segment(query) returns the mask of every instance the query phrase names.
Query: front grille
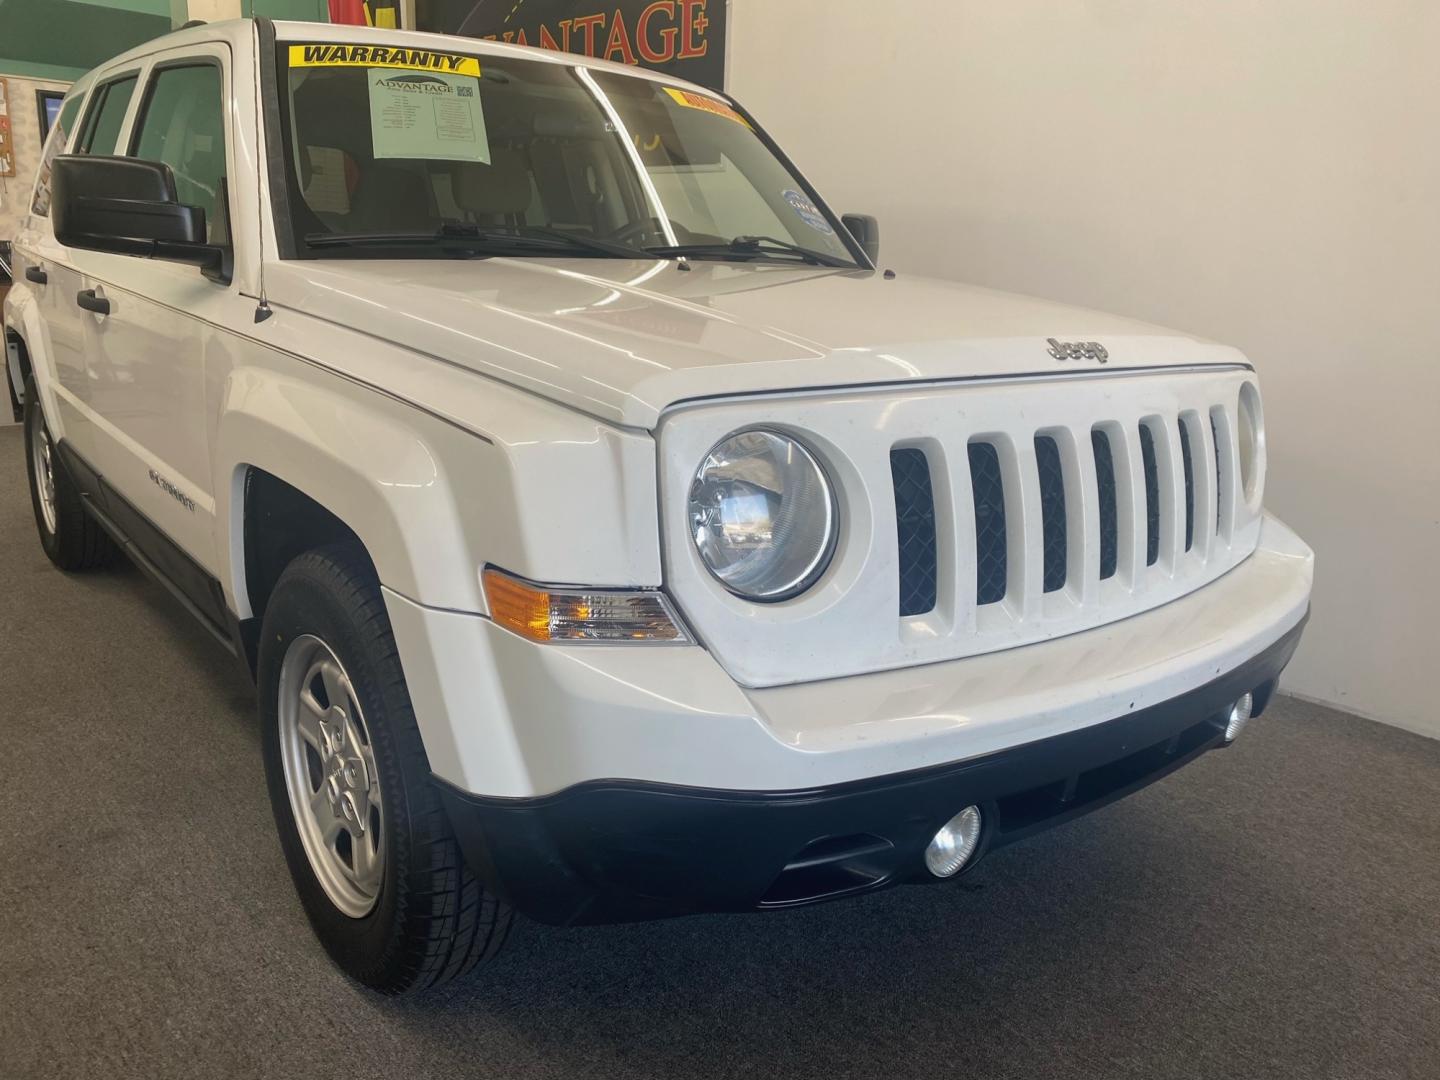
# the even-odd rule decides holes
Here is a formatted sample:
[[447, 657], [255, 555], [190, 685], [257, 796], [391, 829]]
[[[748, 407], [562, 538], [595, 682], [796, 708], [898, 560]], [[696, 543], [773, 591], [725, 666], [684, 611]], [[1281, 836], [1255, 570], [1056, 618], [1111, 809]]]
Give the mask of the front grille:
[[[738, 604], [693, 555], [693, 538], [685, 514], [667, 512], [663, 536], [667, 583], [697, 633], [739, 684], [758, 690], [993, 654], [1092, 630], [1167, 605], [1217, 580], [1252, 554], [1261, 536], [1262, 432], [1254, 432], [1256, 489], [1247, 499], [1241, 477], [1239, 409], [1254, 391], [1254, 373], [1236, 364], [1171, 369], [1052, 372], [1034, 376], [752, 395], [679, 407], [658, 429], [662, 505], [682, 508], [693, 482], [693, 463], [731, 432], [754, 427], [805, 433], [835, 488], [841, 526], [833, 560], [821, 585], [794, 600], [768, 605]], [[1189, 440], [1189, 499], [1180, 438], [1183, 429]], [[1192, 518], [1187, 551], [1186, 504]]]
[[[1211, 409], [1099, 422], [1072, 434], [1057, 428], [1028, 435], [1034, 458], [1018, 453], [1016, 435], [975, 437], [967, 443], [967, 472], [973, 509], [974, 533], [960, 538], [967, 547], [973, 542], [974, 580], [973, 606], [983, 610], [1024, 592], [1027, 574], [1042, 597], [1072, 589], [1077, 600], [1085, 593], [1078, 566], [1100, 583], [1158, 565], [1164, 553], [1167, 567], [1193, 554], [1206, 562], [1221, 532], [1228, 483], [1221, 444], [1230, 428], [1223, 405]], [[934, 611], [947, 552], [937, 540], [935, 493], [932, 489], [932, 459], [915, 447], [891, 449], [891, 469], [895, 499], [900, 616], [919, 616]], [[1016, 537], [1013, 530], [1033, 527], [1035, 536]], [[1084, 470], [1095, 482], [1074, 484]], [[1017, 561], [1016, 553], [1024, 550], [1028, 564]], [[1212, 445], [1207, 448], [1203, 434], [1208, 428]]]
[[891, 450], [891, 469], [895, 500], [900, 590], [899, 614], [907, 617], [926, 613], [934, 609], [937, 597], [937, 553], [934, 503], [929, 465], [924, 451], [912, 446]]
[[996, 604], [1006, 597], [1008, 578], [1007, 527], [1003, 481], [998, 451], [993, 444], [986, 442], [970, 442], [968, 451], [975, 511], [975, 552], [977, 568], [976, 602], [980, 605]]

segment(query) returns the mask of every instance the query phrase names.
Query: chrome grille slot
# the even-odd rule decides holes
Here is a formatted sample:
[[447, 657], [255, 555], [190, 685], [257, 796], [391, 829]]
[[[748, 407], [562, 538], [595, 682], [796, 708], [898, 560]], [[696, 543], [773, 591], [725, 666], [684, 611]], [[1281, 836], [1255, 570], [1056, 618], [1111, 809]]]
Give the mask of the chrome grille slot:
[[935, 508], [929, 464], [923, 450], [915, 447], [902, 447], [891, 450], [891, 470], [896, 512], [899, 595], [899, 614], [906, 617], [924, 614], [934, 609], [937, 598], [937, 556]]
[[1210, 410], [1210, 423], [1213, 441], [1216, 482], [1215, 487], [1215, 516], [1214, 529], [1216, 536], [1220, 535], [1224, 500], [1225, 471], [1222, 465], [1222, 433], [1220, 424], [1224, 413], [1223, 408], [1216, 406]]
[[1183, 464], [1185, 513], [1185, 533], [1184, 548], [1187, 552], [1193, 549], [1195, 528], [1195, 480], [1193, 468], [1190, 431], [1186, 419], [1182, 416], [1177, 422]]
[[1139, 427], [1140, 442], [1142, 455], [1146, 514], [1146, 543], [1145, 566], [1153, 566], [1158, 562], [1161, 525], [1161, 510], [1159, 476], [1154, 437], [1150, 424], [1142, 422]]
[[1118, 563], [1118, 509], [1116, 480], [1113, 454], [1108, 433], [1097, 427], [1091, 430], [1092, 451], [1096, 467], [1099, 537], [1099, 576], [1101, 580], [1107, 580], [1115, 576]]
[[1008, 583], [1007, 520], [1004, 485], [999, 454], [994, 443], [976, 441], [970, 443], [968, 452], [975, 518], [975, 554], [977, 569], [976, 603], [981, 606], [998, 603], [1006, 597]]
[[1066, 582], [1066, 565], [1068, 555], [1065, 480], [1059, 447], [1053, 435], [1036, 435], [1034, 442], [1037, 471], [1039, 476], [1043, 539], [1043, 588], [1046, 593], [1062, 590]]

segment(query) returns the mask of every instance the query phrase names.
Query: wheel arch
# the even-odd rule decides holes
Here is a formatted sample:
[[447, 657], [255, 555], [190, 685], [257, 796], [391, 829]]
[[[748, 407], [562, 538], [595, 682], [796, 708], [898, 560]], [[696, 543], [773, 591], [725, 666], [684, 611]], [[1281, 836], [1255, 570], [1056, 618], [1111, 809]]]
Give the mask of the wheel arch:
[[13, 418], [18, 424], [23, 417], [24, 382], [30, 377], [32, 370], [24, 338], [7, 326], [4, 333], [8, 393]]
[[39, 377], [35, 371], [35, 350], [31, 341], [42, 340], [38, 332], [38, 314], [34, 309], [33, 299], [26, 293], [14, 290], [5, 300], [4, 323], [4, 334], [6, 381], [10, 406], [16, 423], [21, 420], [24, 401], [24, 382], [27, 377], [35, 377], [38, 385]]
[[374, 570], [374, 563], [364, 543], [346, 523], [308, 494], [283, 479], [257, 466], [244, 465], [239, 478], [244, 504], [241, 526], [243, 558], [241, 564], [246, 600], [254, 617], [261, 617], [281, 574], [294, 558], [308, 551], [332, 544], [341, 544], [355, 549]]

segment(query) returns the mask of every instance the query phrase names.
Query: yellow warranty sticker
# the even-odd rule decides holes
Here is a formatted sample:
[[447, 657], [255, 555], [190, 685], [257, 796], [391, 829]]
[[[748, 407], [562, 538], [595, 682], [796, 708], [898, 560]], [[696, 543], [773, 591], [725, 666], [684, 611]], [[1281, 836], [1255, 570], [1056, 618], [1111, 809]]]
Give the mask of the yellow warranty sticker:
[[332, 44], [304, 44], [289, 46], [289, 63], [291, 67], [341, 67], [392, 68], [439, 72], [477, 77], [481, 75], [479, 60], [475, 57], [417, 48]]
[[665, 86], [664, 91], [675, 101], [682, 106], [697, 109], [732, 120], [745, 126], [750, 126], [743, 116], [730, 105], [707, 96]]

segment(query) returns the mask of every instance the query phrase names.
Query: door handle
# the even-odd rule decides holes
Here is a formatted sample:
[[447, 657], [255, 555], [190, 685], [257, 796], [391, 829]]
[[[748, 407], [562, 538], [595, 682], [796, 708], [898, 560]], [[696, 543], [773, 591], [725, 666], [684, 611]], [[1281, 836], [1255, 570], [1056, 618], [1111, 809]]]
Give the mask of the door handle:
[[76, 301], [81, 308], [102, 315], [108, 315], [111, 311], [111, 305], [107, 298], [97, 295], [94, 289], [88, 289], [77, 292]]
[[46, 271], [38, 266], [31, 265], [26, 267], [25, 274], [26, 280], [39, 285], [44, 285], [48, 283], [48, 275]]

